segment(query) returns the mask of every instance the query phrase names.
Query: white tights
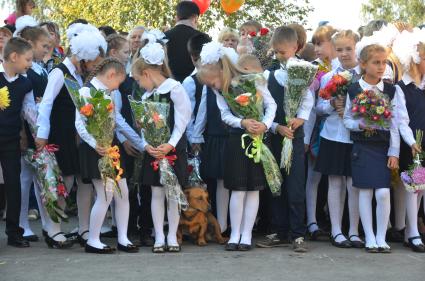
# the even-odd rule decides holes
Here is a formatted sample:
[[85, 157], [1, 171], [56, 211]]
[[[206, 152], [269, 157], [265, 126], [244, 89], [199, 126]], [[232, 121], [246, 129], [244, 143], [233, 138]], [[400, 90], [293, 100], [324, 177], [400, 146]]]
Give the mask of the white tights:
[[317, 224], [311, 224], [313, 223], [317, 223], [316, 214], [318, 188], [321, 178], [321, 173], [314, 171], [314, 167], [315, 163], [309, 156], [308, 158], [308, 171], [306, 185], [306, 199], [307, 221], [307, 225], [310, 225], [308, 231], [311, 232], [318, 230]]
[[229, 190], [228, 190], [224, 188], [224, 182], [221, 178], [221, 180], [217, 180], [216, 199], [217, 219], [220, 226], [222, 232], [226, 231], [227, 227], [227, 220], [229, 205], [229, 195], [230, 197]]

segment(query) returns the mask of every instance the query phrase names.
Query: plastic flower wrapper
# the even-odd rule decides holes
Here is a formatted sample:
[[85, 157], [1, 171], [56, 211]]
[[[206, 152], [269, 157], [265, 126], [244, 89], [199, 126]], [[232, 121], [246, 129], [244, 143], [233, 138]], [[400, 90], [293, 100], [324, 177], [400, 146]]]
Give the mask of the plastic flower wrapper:
[[[54, 152], [58, 151], [59, 148], [53, 144], [48, 144], [40, 152], [33, 149], [29, 149], [25, 152], [24, 159], [35, 169], [37, 182], [40, 189], [40, 196], [43, 204], [52, 221], [58, 223], [62, 220], [67, 221], [67, 216], [64, 211], [66, 203], [64, 199], [68, 197], [68, 195]], [[35, 135], [37, 129], [36, 127], [37, 113], [35, 109], [26, 108], [24, 113], [32, 134]]]
[[[413, 164], [409, 166], [408, 170], [401, 173], [400, 178], [405, 187], [407, 191], [412, 192], [416, 192], [421, 190], [425, 190], [425, 168], [421, 166], [424, 158], [424, 155], [420, 153], [417, 153], [413, 161]], [[423, 131], [417, 129], [416, 134], [416, 144], [421, 147], [423, 136]]]
[[365, 90], [352, 100], [352, 108], [351, 110], [355, 119], [359, 119], [362, 125], [363, 125], [370, 129], [364, 132], [366, 136], [370, 136], [374, 134], [376, 130], [389, 130], [392, 116], [391, 107], [390, 101], [386, 95], [370, 90]]
[[0, 110], [4, 110], [10, 106], [10, 102], [9, 91], [7, 87], [7, 86], [0, 88]]
[[[285, 88], [284, 103], [284, 108], [286, 116], [286, 120], [283, 120], [287, 123], [292, 119], [296, 117], [297, 112], [303, 100], [307, 94], [309, 86], [312, 84], [318, 69], [318, 67], [308, 62], [294, 58], [290, 58], [286, 64], [287, 74], [287, 80]], [[292, 162], [292, 155], [293, 147], [292, 140], [284, 137], [281, 155], [281, 160], [280, 167], [285, 169], [288, 175], [289, 174]]]
[[[82, 118], [85, 122], [85, 126], [87, 130], [94, 138], [98, 146], [108, 148], [107, 154], [99, 159], [98, 164], [99, 171], [105, 186], [105, 195], [107, 191], [111, 192], [113, 190], [109, 190], [112, 185], [121, 196], [121, 191], [117, 183], [121, 178], [123, 171], [120, 165], [120, 155], [118, 146], [112, 146], [114, 135], [115, 121], [114, 106], [109, 96], [104, 93], [106, 92], [91, 88], [89, 94], [81, 95], [79, 91], [75, 89], [75, 81], [65, 77], [65, 83], [72, 99]], [[106, 184], [110, 182], [113, 184]]]
[[198, 153], [194, 153], [196, 154], [190, 156], [188, 160], [188, 171], [189, 177], [188, 182], [190, 187], [200, 186], [206, 189], [206, 185], [202, 179], [200, 175], [200, 158]]
[[271, 33], [269, 29], [267, 28], [261, 28], [261, 30], [257, 33], [252, 31], [249, 35], [252, 41], [253, 47], [253, 55], [254, 55], [259, 59], [263, 69], [267, 69], [271, 67], [273, 63], [273, 55], [271, 51], [270, 52], [271, 46], [270, 48]]
[[[233, 79], [228, 93], [222, 93], [223, 96], [230, 108], [234, 113], [248, 119], [253, 119], [258, 121], [262, 120], [264, 114], [263, 103], [263, 97], [256, 87], [257, 83], [265, 83], [263, 76], [260, 74], [249, 74], [240, 76]], [[250, 158], [256, 163], [261, 163], [264, 171], [267, 183], [274, 197], [275, 196], [279, 196], [281, 191], [281, 187], [283, 180], [279, 167], [272, 153], [268, 147], [263, 144], [263, 135], [255, 136], [248, 134], [243, 134], [241, 138], [241, 144], [243, 149], [245, 149], [245, 155]], [[251, 144], [246, 147], [245, 140], [247, 138], [251, 138], [252, 140]]]
[[[170, 113], [170, 105], [171, 104], [159, 101], [159, 95], [153, 93], [155, 101], [149, 101], [145, 100], [141, 101], [136, 101], [130, 95], [129, 98], [130, 104], [136, 121], [138, 125], [142, 130], [143, 135], [147, 143], [155, 147], [168, 142], [171, 134], [167, 121]], [[177, 157], [176, 155], [169, 155], [164, 158], [155, 160], [151, 164], [154, 170], [155, 171], [159, 170], [160, 176], [160, 183], [165, 187], [167, 202], [171, 200], [176, 201], [179, 207], [179, 211], [187, 209], [188, 203], [172, 167]]]

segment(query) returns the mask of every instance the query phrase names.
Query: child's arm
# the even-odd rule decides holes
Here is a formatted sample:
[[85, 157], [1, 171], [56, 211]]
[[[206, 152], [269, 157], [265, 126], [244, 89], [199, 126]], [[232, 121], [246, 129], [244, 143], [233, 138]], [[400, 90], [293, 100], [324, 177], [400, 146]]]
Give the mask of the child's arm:
[[207, 121], [207, 115], [206, 117], [207, 111], [207, 87], [205, 86], [204, 85], [201, 100], [199, 106], [198, 111], [193, 128], [193, 131], [190, 137], [189, 142], [192, 144], [197, 144], [204, 143], [204, 140], [203, 135]]
[[193, 113], [196, 105], [196, 96], [195, 98], [196, 92], [196, 85], [194, 80], [191, 76], [187, 76], [189, 77], [186, 77], [182, 84], [182, 85], [186, 92], [190, 100], [192, 113], [190, 121], [187, 127], [186, 134], [189, 141], [190, 143], [191, 141], [194, 128], [194, 125], [196, 118]]
[[50, 130], [50, 116], [53, 105], [54, 102], [64, 84], [64, 74], [60, 69], [56, 68], [57, 69], [52, 70], [48, 77], [48, 83], [45, 90], [42, 101], [39, 105], [39, 111], [37, 121], [37, 128], [38, 126], [37, 134], [37, 138], [47, 140], [49, 136]]
[[349, 95], [347, 95], [346, 102], [346, 104], [343, 119], [344, 124], [347, 129], [353, 131], [363, 131], [360, 127], [360, 121], [353, 118], [353, 115], [351, 110], [352, 104], [351, 106], [351, 101]]
[[266, 126], [266, 130], [270, 129], [272, 127], [273, 121], [275, 118], [277, 107], [277, 105], [267, 87], [267, 84], [266, 84], [262, 86], [257, 86], [257, 90], [260, 91], [263, 97], [263, 104], [265, 111], [264, 118], [263, 116], [262, 123]]
[[413, 131], [412, 130], [409, 125], [410, 119], [407, 111], [406, 104], [405, 96], [401, 88], [397, 85], [396, 86], [396, 93], [394, 99], [396, 99], [397, 104], [398, 108], [398, 121], [400, 134], [405, 142], [411, 147], [416, 144], [416, 142]]
[[393, 109], [392, 112], [393, 112], [391, 120], [390, 129], [390, 146], [388, 152], [388, 156], [390, 156], [399, 158], [400, 146], [400, 142], [399, 121], [399, 115], [401, 112], [399, 104], [400, 97], [397, 97], [397, 93], [399, 96], [400, 94], [401, 93], [396, 91], [395, 95], [391, 102], [391, 105]]
[[189, 122], [192, 114], [191, 109], [191, 105], [190, 100], [185, 90], [181, 84], [177, 84], [179, 85], [175, 87], [171, 90], [170, 96], [174, 104], [174, 127], [169, 141], [168, 142], [171, 146], [175, 148], [177, 144], [183, 136]]
[[242, 124], [242, 118], [237, 117], [232, 114], [230, 109], [223, 96], [218, 93], [218, 92], [214, 90], [214, 92], [216, 96], [217, 105], [220, 110], [222, 121], [228, 125], [233, 128], [238, 128], [243, 129]]

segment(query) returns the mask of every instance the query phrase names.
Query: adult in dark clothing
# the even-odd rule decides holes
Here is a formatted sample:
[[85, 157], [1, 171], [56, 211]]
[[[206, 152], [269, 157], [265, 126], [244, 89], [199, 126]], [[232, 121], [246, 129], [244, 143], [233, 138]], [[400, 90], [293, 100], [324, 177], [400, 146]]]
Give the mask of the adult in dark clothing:
[[177, 22], [174, 28], [171, 29], [165, 33], [168, 40], [167, 47], [167, 53], [169, 61], [169, 64], [173, 77], [180, 82], [181, 82], [193, 72], [194, 68], [191, 58], [187, 50], [187, 43], [191, 37], [200, 33], [197, 29], [197, 25], [200, 12], [199, 7], [194, 2], [188, 1], [182, 1], [176, 6], [177, 14]]

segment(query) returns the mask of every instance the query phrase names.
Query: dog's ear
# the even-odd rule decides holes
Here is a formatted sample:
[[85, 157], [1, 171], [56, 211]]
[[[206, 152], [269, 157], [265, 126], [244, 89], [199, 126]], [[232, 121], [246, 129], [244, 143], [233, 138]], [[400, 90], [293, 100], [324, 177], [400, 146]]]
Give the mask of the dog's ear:
[[191, 191], [191, 189], [185, 189], [184, 192], [185, 195], [188, 196], [190, 195]]

